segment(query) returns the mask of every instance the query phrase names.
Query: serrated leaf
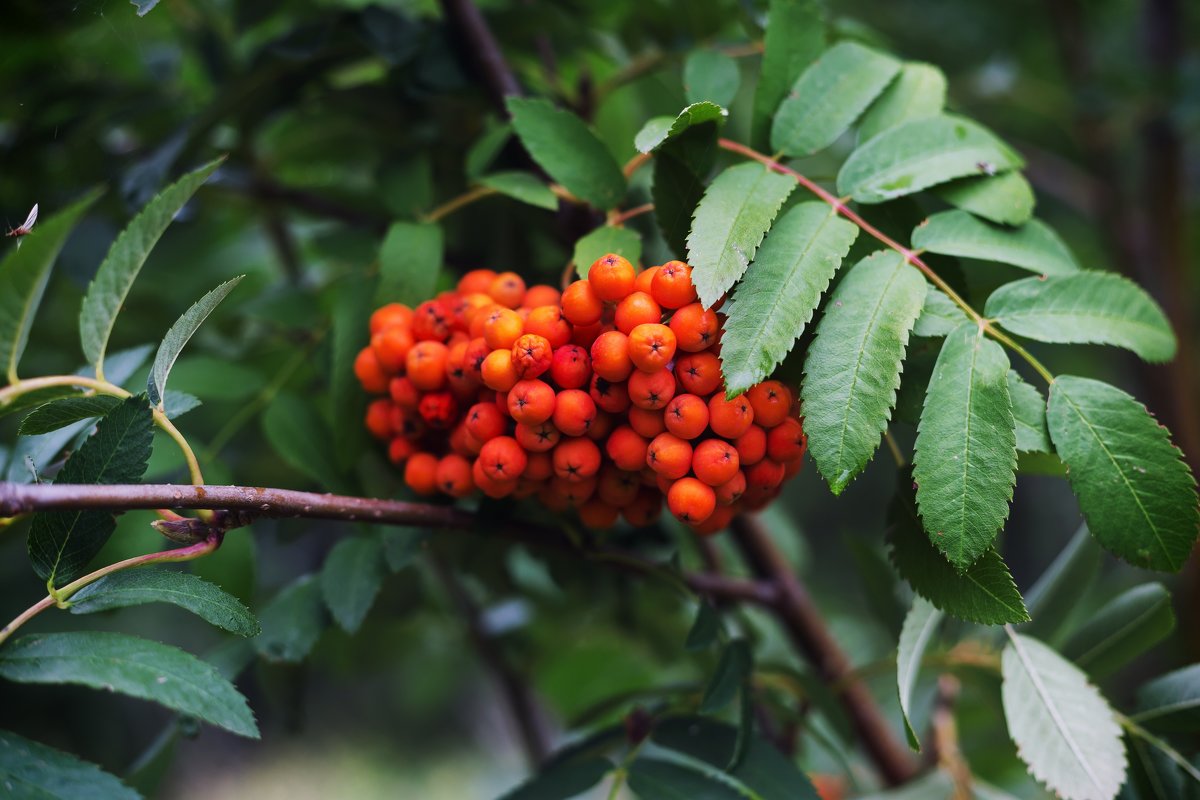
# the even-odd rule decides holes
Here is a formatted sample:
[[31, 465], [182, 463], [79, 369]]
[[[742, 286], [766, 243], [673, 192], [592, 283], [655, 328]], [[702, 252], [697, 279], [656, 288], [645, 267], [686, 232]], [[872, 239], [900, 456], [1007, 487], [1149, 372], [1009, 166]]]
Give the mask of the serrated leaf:
[[1125, 781], [1126, 759], [1119, 726], [1109, 705], [1081, 671], [1036, 639], [1011, 633], [1011, 641], [1002, 654], [1002, 699], [1009, 732], [1032, 775], [1065, 800], [1112, 800]]
[[498, 800], [569, 800], [578, 796], [597, 784], [613, 769], [613, 765], [608, 759], [601, 757], [573, 759], [549, 765], [529, 779], [505, 794]]
[[554, 179], [575, 195], [599, 209], [608, 210], [621, 201], [626, 189], [626, 181], [613, 155], [590, 128], [574, 113], [557, 109], [546, 100], [509, 97], [507, 105], [517, 135], [534, 160]]
[[153, 567], [117, 571], [83, 588], [70, 597], [70, 611], [74, 614], [87, 614], [149, 603], [168, 603], [192, 612], [209, 623], [240, 636], [254, 636], [261, 632], [258, 621], [240, 601], [218, 587], [190, 573]]
[[927, 285], [924, 278], [895, 252], [880, 251], [853, 265], [830, 297], [807, 355], [801, 394], [810, 454], [835, 494], [840, 493], [872, 458], [894, 408], [908, 336], [922, 308]]
[[576, 241], [573, 258], [576, 269], [581, 278], [586, 278], [592, 265], [600, 258], [611, 252], [624, 257], [635, 265], [641, 260], [642, 240], [638, 232], [630, 228], [618, 228], [605, 225], [597, 228]]
[[900, 575], [909, 582], [915, 592], [946, 613], [970, 622], [991, 625], [1029, 621], [1029, 616], [1012, 577], [1000, 555], [993, 549], [989, 549], [965, 570], [960, 572], [941, 555], [929, 540], [917, 515], [913, 489], [907, 474], [901, 473], [901, 484], [888, 512], [890, 553], [892, 561]]
[[899, 72], [900, 62], [889, 56], [852, 41], [845, 41], [835, 45], [820, 55], [798, 78], [776, 112], [771, 132], [771, 149], [792, 156], [804, 156], [827, 147], [848, 130], [873, 100], [878, 97]]
[[727, 706], [742, 688], [753, 668], [752, 656], [748, 643], [743, 639], [736, 639], [731, 641], [723, 648], [716, 668], [705, 690], [700, 707], [701, 713], [710, 714], [718, 712]]
[[1107, 550], [1137, 565], [1158, 570], [1178, 570], [1185, 564], [1196, 540], [1200, 520], [1194, 479], [1179, 450], [1171, 443], [1169, 434], [1133, 396], [1102, 382], [1073, 376], [1059, 376], [1050, 389], [1047, 418], [1050, 436], [1059, 456], [1068, 468], [1068, 478], [1092, 533]]
[[689, 651], [697, 651], [709, 648], [719, 640], [721, 626], [720, 617], [710, 604], [705, 600], [701, 599], [698, 604], [696, 617], [687, 635], [684, 648]]
[[1176, 339], [1165, 314], [1143, 289], [1131, 281], [1113, 273], [1087, 271], [1068, 276], [1026, 279], [1006, 284], [993, 292], [986, 303], [985, 314], [1013, 333], [1040, 341], [1060, 343], [1081, 343], [1114, 345], [1131, 350], [1148, 362], [1169, 361], [1176, 353]]
[[852, 153], [840, 170], [837, 182], [837, 193], [863, 203], [879, 203], [916, 192], [956, 178], [1020, 168], [1023, 164], [1021, 157], [980, 125], [964, 118], [944, 114], [910, 121], [889, 129], [870, 139]]
[[958, 569], [964, 569], [988, 550], [1007, 517], [1015, 483], [1016, 451], [1015, 423], [1007, 379], [1010, 364], [1001, 346], [983, 336], [977, 324], [968, 321], [946, 338], [929, 382], [915, 445], [914, 470], [919, 512], [932, 542]]
[[721, 357], [727, 395], [739, 394], [770, 375], [791, 349], [809, 322], [825, 290], [857, 236], [858, 227], [837, 216], [828, 205], [818, 202], [805, 202], [792, 207], [773, 226], [759, 250], [754, 263], [737, 287], [731, 301], [722, 309], [727, 315], [722, 342]]
[[685, 257], [692, 218], [705, 190], [705, 183], [717, 156], [718, 122], [707, 122], [689, 128], [660, 145], [655, 153], [653, 168], [652, 198], [655, 206], [655, 218], [666, 242], [677, 257]]
[[1150, 583], [1132, 588], [1112, 599], [1090, 617], [1070, 638], [1062, 649], [1062, 653], [1095, 678], [1103, 677], [1135, 658], [1170, 634], [1176, 625], [1170, 594], [1160, 583]]
[[[137, 482], [145, 471], [151, 451], [153, 432], [152, 415], [143, 395], [128, 398], [108, 413], [81, 447], [69, 457], [56, 479], [56, 484], [116, 484]], [[77, 578], [107, 541], [115, 526], [114, 517], [108, 511], [48, 511], [35, 514], [28, 538], [28, 551], [35, 573], [49, 583], [61, 584]]]
[[946, 77], [939, 68], [924, 63], [910, 62], [902, 65], [898, 74], [892, 82], [867, 110], [859, 125], [859, 142], [865, 141], [885, 130], [907, 121], [936, 115], [943, 110], [946, 93]]
[[977, 176], [958, 179], [936, 187], [933, 192], [952, 205], [995, 223], [1011, 225], [1021, 225], [1031, 220], [1035, 204], [1035, 199], [1031, 185], [1018, 170], [1014, 170], [990, 176]]
[[106, 395], [94, 395], [96, 396], [70, 397], [55, 400], [40, 406], [23, 419], [17, 433], [24, 436], [46, 434], [82, 420], [93, 419], [104, 416], [122, 402], [119, 398]]
[[513, 171], [495, 173], [479, 178], [479, 184], [492, 189], [504, 195], [530, 205], [552, 211], [558, 209], [558, 199], [544, 182], [528, 172]]
[[729, 112], [719, 104], [709, 101], [700, 101], [688, 105], [676, 117], [662, 116], [653, 118], [646, 123], [635, 137], [635, 148], [641, 153], [650, 153], [669, 140], [682, 134], [692, 127], [709, 123], [716, 125], [724, 124]]
[[816, 0], [771, 0], [768, 6], [768, 19], [764, 36], [764, 52], [753, 102], [752, 117], [752, 140], [756, 148], [766, 149], [771, 122], [778, 107], [801, 74], [826, 48], [826, 35], [821, 3]]
[[437, 223], [401, 221], [393, 223], [389, 228], [379, 253], [380, 276], [376, 297], [378, 303], [400, 302], [414, 307], [433, 296], [443, 259], [443, 231]]
[[424, 529], [405, 529], [392, 527], [384, 529], [381, 533], [385, 558], [389, 568], [394, 572], [398, 572], [407, 567], [421, 552], [425, 543], [432, 535], [431, 531]]
[[147, 389], [151, 404], [159, 405], [164, 395], [169, 374], [176, 360], [190, 339], [216, 307], [220, 304], [245, 276], [243, 275], [226, 281], [206, 294], [189, 308], [170, 328], [158, 348], [147, 382]]
[[942, 618], [942, 613], [931, 602], [917, 596], [911, 609], [905, 618], [899, 641], [897, 659], [897, 681], [900, 704], [908, 741], [911, 748], [917, 752], [921, 749], [919, 739], [910, 721], [912, 698], [924, 654]]
[[692, 277], [701, 301], [706, 308], [711, 308], [742, 276], [753, 259], [757, 249], [779, 210], [796, 185], [792, 178], [771, 171], [756, 163], [747, 163], [726, 169], [712, 181], [696, 208], [690, 232], [687, 239], [688, 261], [693, 269]]
[[333, 448], [327, 424], [309, 402], [292, 393], [279, 393], [262, 416], [262, 427], [268, 441], [279, 456], [291, 467], [312, 480], [328, 488], [340, 487], [344, 482], [331, 459]]
[[321, 589], [326, 604], [339, 626], [349, 633], [357, 632], [381, 588], [386, 566], [381, 540], [372, 536], [360, 536], [341, 540], [330, 552], [323, 566], [321, 574]]
[[1039, 220], [1032, 219], [1018, 228], [1002, 226], [987, 222], [962, 210], [952, 210], [931, 215], [912, 231], [912, 246], [934, 253], [1004, 263], [1041, 274], [1064, 275], [1079, 272], [1079, 266], [1063, 241], [1051, 228]]
[[67, 397], [82, 397], [82, 392], [78, 387], [55, 386], [32, 390], [17, 396], [10, 402], [0, 406], [0, 418], [33, 409], [59, 399]]
[[1046, 425], [1046, 400], [1039, 390], [1027, 382], [1014, 370], [1010, 369], [1007, 376], [1008, 386], [1014, 414], [1017, 451], [1051, 453], [1051, 446]]
[[739, 88], [741, 77], [737, 62], [731, 57], [715, 50], [695, 50], [685, 60], [683, 76], [685, 94], [688, 102], [693, 104], [705, 101], [710, 101], [725, 108], [732, 102]]
[[263, 631], [254, 641], [255, 650], [266, 660], [292, 663], [302, 661], [310, 653], [327, 623], [327, 619], [319, 581], [312, 575], [304, 575], [280, 591], [258, 614]]
[[66, 632], [22, 637], [0, 649], [0, 677], [20, 683], [58, 684], [78, 684], [148, 700], [249, 738], [259, 738], [258, 728], [244, 697], [211, 666], [178, 648], [123, 634], [107, 632]]
[[24, 738], [7, 731], [0, 731], [0, 786], [13, 800], [77, 800], [82, 797], [91, 800], [139, 800], [141, 795], [114, 776], [104, 771], [97, 766], [72, 755]]
[[0, 262], [0, 376], [6, 376], [9, 384], [17, 381], [17, 367], [26, 346], [32, 323], [48, 282], [52, 266], [71, 232], [81, 217], [103, 192], [94, 190], [76, 202], [36, 226], [33, 233], [22, 237], [19, 247], [13, 247]]
[[1162, 676], [1142, 686], [1137, 693], [1137, 713], [1132, 717], [1135, 721], [1158, 729], [1174, 731], [1191, 731], [1200, 730], [1200, 664], [1194, 664]]
[[194, 395], [185, 392], [173, 390], [166, 390], [163, 395], [163, 412], [169, 419], [173, 420], [202, 405], [200, 399]]
[[944, 337], [961, 325], [966, 318], [964, 311], [955, 304], [948, 295], [932, 285], [928, 285], [924, 303], [920, 315], [912, 328], [912, 335], [924, 337]]
[[85, 293], [80, 316], [80, 336], [84, 354], [89, 363], [95, 366], [98, 374], [103, 374], [103, 362], [109, 339], [119, 311], [149, 254], [178, 212], [225, 159], [220, 158], [184, 176], [154, 197], [134, 218], [114, 241]]
[[1100, 570], [1101, 562], [1101, 551], [1085, 525], [1081, 525], [1068, 543], [1027, 592], [1026, 601], [1032, 620], [1023, 632], [1049, 642], [1078, 606], [1079, 599], [1091, 586]]

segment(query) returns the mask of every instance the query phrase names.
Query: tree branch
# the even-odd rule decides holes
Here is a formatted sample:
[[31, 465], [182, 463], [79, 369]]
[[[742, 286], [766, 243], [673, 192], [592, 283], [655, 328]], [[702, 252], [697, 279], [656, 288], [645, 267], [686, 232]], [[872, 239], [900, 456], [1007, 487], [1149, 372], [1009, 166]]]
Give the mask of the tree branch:
[[440, 0], [443, 12], [452, 27], [467, 44], [465, 49], [470, 56], [480, 77], [488, 89], [493, 101], [501, 113], [507, 116], [505, 100], [508, 96], [521, 96], [523, 92], [482, 14], [471, 0]]

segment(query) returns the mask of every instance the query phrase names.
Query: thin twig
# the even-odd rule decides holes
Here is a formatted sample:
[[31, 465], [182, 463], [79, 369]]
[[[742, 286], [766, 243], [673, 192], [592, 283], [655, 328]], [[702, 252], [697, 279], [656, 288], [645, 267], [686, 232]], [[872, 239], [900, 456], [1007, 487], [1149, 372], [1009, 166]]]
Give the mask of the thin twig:
[[505, 99], [510, 96], [519, 96], [523, 94], [520, 84], [507, 62], [495, 37], [488, 26], [482, 14], [471, 0], [441, 0], [441, 5], [446, 18], [451, 25], [466, 42], [466, 48], [482, 80], [488, 89], [493, 101], [501, 112], [507, 114]]

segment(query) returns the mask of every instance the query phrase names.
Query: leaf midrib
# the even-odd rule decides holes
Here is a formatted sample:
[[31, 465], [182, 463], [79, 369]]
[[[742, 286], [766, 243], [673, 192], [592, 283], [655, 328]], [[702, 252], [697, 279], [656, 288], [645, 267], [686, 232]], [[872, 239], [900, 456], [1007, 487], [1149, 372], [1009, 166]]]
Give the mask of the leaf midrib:
[[1098, 642], [1073, 660], [1082, 668], [1098, 652], [1102, 652], [1113, 640], [1117, 639], [1127, 631], [1153, 616], [1161, 606], [1161, 602], [1157, 602], [1138, 614], [1127, 623], [1103, 636]]
[[[770, 169], [763, 167], [761, 174], [755, 176], [752, 184], [742, 197], [736, 213], [731, 217], [725, 233], [722, 238], [722, 244], [719, 249], [715, 267], [718, 271], [726, 262], [728, 251], [735, 249], [731, 244], [731, 240], [738, 221], [743, 215], [750, 202], [758, 196], [756, 190], [764, 177], [772, 174]], [[718, 296], [726, 291], [736, 282], [738, 278], [733, 278], [728, 284], [719, 290]], [[720, 275], [714, 275], [713, 278], [719, 278], [721, 283], [726, 279]], [[743, 271], [749, 267], [750, 259], [746, 256], [746, 266]], [[691, 243], [689, 234], [689, 247]]]

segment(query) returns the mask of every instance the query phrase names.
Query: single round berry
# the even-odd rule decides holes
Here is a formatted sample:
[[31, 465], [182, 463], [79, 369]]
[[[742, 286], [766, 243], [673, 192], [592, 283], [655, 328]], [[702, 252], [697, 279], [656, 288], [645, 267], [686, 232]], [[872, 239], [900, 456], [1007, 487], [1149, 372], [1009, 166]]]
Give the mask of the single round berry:
[[791, 391], [781, 382], [774, 380], [767, 380], [752, 387], [745, 393], [754, 411], [755, 423], [765, 428], [772, 428], [781, 423], [788, 418], [791, 413], [793, 399]]
[[496, 481], [513, 481], [521, 476], [527, 465], [527, 454], [514, 437], [502, 436], [485, 442], [480, 452], [479, 457], [484, 473]]
[[685, 477], [674, 482], [667, 495], [668, 506], [674, 516], [682, 522], [690, 524], [701, 524], [712, 515], [716, 507], [716, 497], [713, 488], [695, 478]]
[[710, 429], [719, 436], [730, 439], [735, 439], [744, 433], [754, 421], [754, 412], [748, 400], [742, 395], [731, 400], [727, 399], [724, 394], [719, 393], [709, 399]]
[[689, 440], [697, 438], [708, 428], [709, 420], [709, 412], [707, 403], [701, 398], [693, 394], [684, 394], [674, 396], [664, 410], [664, 420], [667, 430], [673, 434], [683, 439]]
[[652, 281], [651, 286], [654, 298], [663, 308], [678, 309], [697, 300], [697, 294], [691, 278], [691, 267], [681, 261], [670, 261], [659, 268]]
[[659, 475], [671, 479], [683, 478], [691, 468], [693, 449], [690, 443], [669, 433], [662, 433], [652, 440], [646, 452], [646, 464]]
[[699, 480], [711, 486], [719, 486], [732, 479], [739, 470], [740, 462], [737, 450], [728, 442], [718, 439], [708, 439], [695, 446], [692, 461], [692, 471]]
[[529, 425], [537, 424], [549, 420], [553, 414], [556, 400], [554, 390], [542, 380], [519, 380], [508, 393], [507, 404], [510, 415], [515, 421]]
[[633, 291], [636, 275], [636, 271], [630, 262], [621, 256], [611, 253], [603, 256], [592, 264], [588, 273], [588, 280], [592, 285], [597, 295], [602, 301], [613, 302], [619, 301]]
[[564, 291], [561, 299], [563, 316], [574, 326], [589, 326], [600, 322], [603, 312], [603, 302], [597, 294], [595, 289], [587, 279], [572, 282]]

